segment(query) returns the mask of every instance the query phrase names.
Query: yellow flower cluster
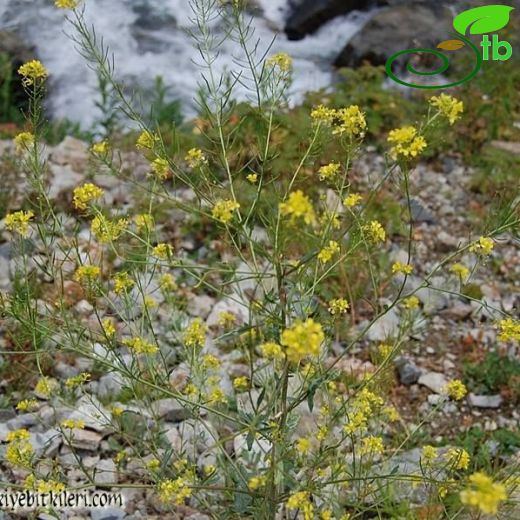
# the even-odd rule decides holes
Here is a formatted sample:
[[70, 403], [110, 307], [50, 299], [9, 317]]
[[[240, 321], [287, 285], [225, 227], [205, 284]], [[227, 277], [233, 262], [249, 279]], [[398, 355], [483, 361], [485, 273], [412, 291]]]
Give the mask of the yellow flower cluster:
[[364, 229], [367, 233], [372, 241], [376, 243], [379, 242], [384, 242], [386, 239], [386, 233], [381, 223], [376, 220], [372, 220], [368, 225], [364, 226]]
[[318, 260], [322, 263], [328, 263], [332, 259], [334, 255], [340, 251], [340, 246], [336, 241], [330, 240], [328, 246], [321, 249], [318, 255]]
[[469, 483], [467, 487], [460, 492], [460, 499], [463, 504], [479, 508], [484, 514], [496, 514], [498, 511], [498, 506], [503, 500], [507, 499], [506, 487], [501, 484], [493, 482], [492, 478], [481, 472], [473, 473], [469, 478]]
[[102, 329], [107, 338], [111, 338], [115, 336], [116, 330], [116, 329], [113, 322], [110, 318], [104, 318], [101, 323]]
[[163, 243], [159, 243], [153, 248], [152, 252], [154, 256], [160, 259], [166, 260], [172, 256], [174, 251], [173, 247], [169, 244]]
[[130, 278], [129, 274], [125, 271], [119, 272], [115, 275], [114, 280], [114, 291], [117, 295], [121, 295], [129, 290], [134, 286], [135, 282]]
[[19, 153], [23, 151], [27, 150], [34, 145], [34, 135], [29, 132], [22, 132], [17, 134], [14, 139], [16, 150]]
[[475, 253], [485, 255], [490, 255], [494, 247], [494, 243], [492, 239], [488, 237], [480, 237], [477, 242], [476, 242], [469, 246], [469, 251]]
[[461, 116], [464, 110], [463, 102], [458, 100], [451, 96], [450, 96], [443, 93], [437, 96], [430, 98], [429, 102], [433, 107], [437, 108], [438, 112], [445, 116], [449, 121], [452, 126]]
[[498, 324], [500, 331], [498, 335], [498, 340], [503, 342], [512, 340], [516, 341], [520, 341], [520, 322], [516, 321], [511, 318], [505, 318], [507, 319], [500, 320]]
[[377, 436], [367, 436], [362, 439], [360, 448], [359, 449], [359, 455], [369, 455], [373, 456], [374, 455], [381, 454], [384, 452], [384, 448], [383, 439]]
[[190, 498], [192, 491], [184, 477], [179, 477], [174, 480], [169, 479], [161, 481], [158, 486], [158, 493], [160, 501], [164, 503], [172, 502], [176, 505], [182, 505], [189, 496]]
[[287, 202], [280, 203], [279, 208], [282, 215], [290, 217], [292, 221], [299, 218], [302, 218], [306, 224], [314, 224], [316, 220], [316, 217], [312, 203], [308, 197], [300, 189], [289, 194]]
[[298, 438], [296, 442], [295, 447], [298, 452], [302, 454], [306, 454], [310, 449], [311, 447], [311, 443], [309, 439], [307, 438]]
[[91, 223], [91, 231], [101, 243], [108, 243], [117, 240], [128, 225], [128, 220], [123, 218], [113, 221], [108, 220], [102, 215], [96, 215]]
[[91, 380], [91, 374], [87, 372], [83, 372], [75, 376], [70, 377], [65, 380], [65, 386], [70, 388], [72, 387], [79, 386]]
[[407, 158], [416, 157], [426, 148], [427, 144], [423, 136], [418, 135], [417, 128], [410, 126], [409, 126], [391, 130], [388, 137], [388, 142], [394, 144], [390, 151], [390, 156], [394, 161], [401, 157]]
[[333, 134], [346, 135], [350, 138], [357, 137], [364, 137], [367, 125], [364, 113], [359, 108], [356, 104], [351, 106], [337, 110], [335, 114], [335, 118]]
[[25, 87], [30, 86], [34, 84], [39, 80], [45, 80], [48, 76], [48, 71], [39, 60], [32, 60], [22, 65], [18, 70], [18, 72], [22, 77], [22, 82]]
[[108, 150], [108, 142], [106, 141], [100, 141], [102, 142], [97, 142], [92, 144], [91, 148], [91, 152], [97, 155], [103, 156], [107, 154]]
[[418, 297], [417, 297], [413, 295], [403, 300], [403, 307], [409, 310], [414, 310], [418, 308], [419, 306], [420, 301], [419, 301]]
[[160, 180], [164, 180], [168, 178], [170, 174], [170, 168], [169, 164], [167, 160], [160, 158], [156, 158], [151, 164], [151, 169], [153, 174], [156, 178]]
[[470, 455], [465, 449], [461, 448], [449, 448], [445, 455], [446, 459], [450, 465], [452, 465], [454, 469], [463, 470], [468, 469], [470, 461]]
[[336, 176], [340, 171], [341, 165], [338, 163], [330, 163], [326, 165], [325, 165], [320, 168], [318, 172], [320, 180], [325, 180], [330, 179]]
[[34, 399], [24, 399], [17, 404], [16, 409], [20, 411], [29, 411], [34, 409], [38, 407], [38, 401]]
[[351, 193], [353, 194], [349, 194], [344, 200], [343, 203], [346, 207], [350, 208], [354, 207], [359, 204], [359, 203], [362, 199], [362, 195], [355, 193]]
[[249, 381], [247, 377], [243, 376], [239, 377], [238, 377], [233, 380], [233, 386], [235, 390], [239, 391], [246, 390], [249, 386]]
[[123, 340], [123, 344], [133, 351], [138, 354], [153, 354], [158, 351], [158, 347], [155, 345], [140, 337], [134, 337], [127, 339]]
[[174, 277], [170, 273], [166, 273], [162, 275], [161, 276], [159, 281], [160, 283], [160, 288], [164, 291], [173, 291], [177, 289], [178, 287]]
[[77, 419], [79, 420], [71, 419], [66, 419], [61, 422], [61, 424], [62, 428], [69, 429], [84, 429], [85, 427], [85, 421], [83, 420]]
[[41, 377], [38, 381], [35, 387], [35, 392], [40, 395], [48, 397], [60, 386], [56, 380], [45, 377]]
[[154, 220], [152, 215], [147, 213], [145, 214], [139, 214], [134, 217], [134, 221], [138, 231], [145, 230], [150, 230], [153, 228], [154, 224]]
[[262, 356], [268, 359], [283, 359], [284, 356], [282, 348], [280, 345], [274, 342], [267, 342], [259, 346]]
[[309, 492], [304, 491], [300, 491], [291, 495], [287, 502], [287, 508], [290, 510], [299, 510], [303, 516], [303, 520], [314, 520], [314, 508], [312, 503], [310, 500]]
[[280, 52], [282, 53], [277, 53], [273, 55], [266, 60], [266, 65], [268, 66], [275, 67], [279, 68], [282, 72], [289, 73], [292, 69], [293, 61], [291, 57], [286, 53]]
[[77, 210], [78, 209], [85, 210], [89, 203], [102, 197], [104, 193], [103, 189], [91, 183], [87, 183], [74, 189], [73, 194], [73, 204]]
[[30, 211], [18, 211], [14, 213], [10, 213], [6, 215], [5, 220], [5, 227], [10, 231], [15, 232], [19, 234], [23, 237], [27, 237], [29, 230], [29, 224], [30, 220], [34, 217], [34, 212]]
[[159, 137], [156, 133], [148, 131], [149, 130], [144, 130], [137, 139], [136, 146], [138, 149], [147, 150], [153, 150], [156, 143], [160, 141]]
[[240, 208], [240, 204], [237, 202], [228, 199], [226, 200], [218, 200], [215, 204], [212, 210], [212, 216], [217, 220], [225, 224], [229, 223], [233, 217], [233, 212]]
[[468, 279], [470, 274], [470, 270], [465, 266], [464, 265], [459, 263], [454, 263], [449, 269], [450, 272], [456, 275], [464, 282]]
[[424, 465], [430, 465], [434, 462], [438, 455], [438, 449], [430, 445], [427, 445], [422, 448], [421, 456], [421, 460]]
[[404, 264], [398, 261], [392, 265], [392, 273], [397, 274], [404, 274], [408, 275], [412, 273], [413, 271], [413, 266], [409, 264]]
[[55, 5], [57, 8], [64, 9], [73, 9], [77, 8], [79, 4], [79, 0], [55, 0]]
[[92, 283], [97, 280], [100, 276], [101, 270], [99, 266], [91, 265], [82, 265], [75, 271], [74, 278], [77, 282], [82, 283]]
[[463, 382], [457, 379], [454, 379], [447, 384], [445, 388], [445, 393], [450, 397], [455, 400], [462, 400], [467, 393], [467, 389]]
[[237, 320], [236, 315], [229, 311], [223, 311], [219, 313], [218, 318], [218, 322], [219, 326], [224, 327], [234, 324]]
[[193, 348], [202, 347], [204, 344], [206, 339], [207, 327], [200, 318], [197, 318], [191, 322], [184, 333], [183, 338], [184, 343], [186, 347]]
[[342, 298], [338, 298], [340, 299], [334, 299], [329, 302], [328, 312], [332, 315], [342, 314], [346, 313], [350, 306], [347, 300]]
[[318, 356], [321, 350], [321, 346], [325, 338], [324, 333], [320, 324], [309, 318], [304, 322], [298, 321], [291, 327], [283, 331], [281, 338], [281, 343], [286, 349], [287, 358], [291, 361], [298, 363], [304, 358], [308, 356]]
[[5, 450], [5, 459], [14, 466], [22, 466], [26, 467], [30, 465], [34, 452], [34, 450], [29, 440], [30, 436], [29, 432], [25, 429], [19, 429], [7, 433], [6, 440], [8, 444]]
[[248, 484], [248, 488], [253, 491], [254, 491], [263, 487], [265, 487], [267, 480], [265, 476], [255, 476], [250, 478]]
[[190, 168], [196, 168], [201, 166], [207, 164], [207, 159], [201, 149], [195, 148], [191, 148], [187, 153], [185, 157], [186, 162]]

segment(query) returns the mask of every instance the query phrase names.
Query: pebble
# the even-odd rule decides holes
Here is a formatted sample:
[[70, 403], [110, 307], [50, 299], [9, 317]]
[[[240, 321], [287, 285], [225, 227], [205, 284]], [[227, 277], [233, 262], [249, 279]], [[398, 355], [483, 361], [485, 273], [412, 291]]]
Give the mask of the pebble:
[[468, 401], [469, 405], [474, 407], [481, 408], [499, 408], [503, 401], [503, 398], [499, 395], [476, 395], [471, 392], [468, 396]]
[[429, 372], [420, 376], [418, 380], [419, 385], [425, 386], [434, 392], [438, 394], [442, 393], [444, 388], [448, 382], [444, 374], [436, 372]]

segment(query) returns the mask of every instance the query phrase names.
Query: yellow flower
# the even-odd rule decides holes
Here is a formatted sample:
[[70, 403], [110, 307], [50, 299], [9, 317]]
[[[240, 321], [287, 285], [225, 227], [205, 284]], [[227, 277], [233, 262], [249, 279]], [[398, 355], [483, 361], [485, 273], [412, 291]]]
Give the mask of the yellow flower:
[[326, 165], [325, 165], [320, 168], [318, 172], [320, 180], [325, 180], [330, 179], [334, 177], [340, 172], [341, 166], [339, 163], [330, 163]]
[[256, 183], [258, 179], [258, 175], [256, 174], [250, 173], [252, 174], [248, 174], [246, 178], [250, 183], [254, 184]]
[[469, 247], [469, 251], [475, 253], [479, 253], [483, 255], [490, 255], [494, 247], [494, 243], [492, 239], [488, 237], [480, 237], [478, 241], [473, 244]]
[[111, 409], [111, 412], [114, 417], [119, 417], [124, 413], [124, 409], [121, 407], [117, 406], [113, 406]]
[[139, 149], [148, 150], [152, 150], [157, 142], [159, 142], [159, 137], [156, 133], [148, 131], [149, 130], [144, 130], [137, 139], [136, 146]]
[[160, 462], [158, 459], [154, 458], [147, 462], [146, 466], [148, 469], [153, 471], [158, 469], [160, 466]]
[[67, 419], [61, 422], [61, 424], [62, 428], [69, 429], [73, 429], [75, 428], [80, 429], [84, 429], [85, 427], [85, 421], [81, 420]]
[[457, 263], [453, 265], [449, 268], [450, 272], [456, 275], [464, 282], [468, 279], [470, 274], [470, 270], [465, 266], [463, 264]]
[[498, 336], [498, 340], [504, 342], [512, 340], [516, 341], [520, 341], [520, 322], [516, 321], [511, 318], [507, 318], [499, 321], [498, 325], [500, 329]]
[[282, 347], [278, 344], [274, 342], [269, 342], [262, 344], [259, 348], [261, 352], [262, 356], [268, 359], [281, 359], [284, 357]]
[[460, 400], [464, 398], [467, 393], [467, 389], [463, 382], [457, 379], [454, 379], [447, 384], [444, 390], [446, 394], [450, 397], [455, 400]]
[[7, 433], [6, 437], [6, 441], [9, 442], [14, 442], [22, 440], [28, 440], [30, 437], [30, 433], [25, 429], [20, 429], [12, 431], [11, 431]]
[[318, 106], [313, 108], [311, 112], [311, 117], [314, 123], [331, 124], [337, 112], [333, 109], [328, 108], [323, 105]]
[[248, 484], [248, 488], [253, 491], [266, 486], [267, 481], [265, 476], [255, 476], [250, 478]]
[[55, 494], [58, 494], [64, 491], [66, 487], [63, 483], [52, 480], [47, 481], [37, 481], [37, 489], [38, 493], [43, 493], [43, 494], [51, 492]]
[[5, 225], [8, 230], [19, 234], [23, 237], [27, 237], [29, 230], [29, 224], [30, 220], [34, 217], [34, 212], [30, 211], [18, 211], [14, 213], [10, 213], [6, 215], [5, 220]]
[[224, 394], [224, 393], [220, 387], [216, 386], [216, 387], [212, 388], [208, 396], [208, 403], [212, 404], [225, 403], [226, 403], [227, 400]]
[[218, 318], [218, 324], [223, 327], [236, 323], [237, 319], [235, 315], [232, 312], [228, 311], [223, 311], [219, 313]]
[[20, 429], [7, 433], [6, 438], [8, 444], [5, 450], [5, 459], [11, 464], [15, 466], [22, 466], [26, 467], [30, 465], [34, 452], [34, 450], [29, 440], [30, 436], [29, 432], [25, 429]]
[[438, 455], [438, 449], [430, 445], [425, 445], [422, 450], [421, 457], [423, 464], [427, 465], [431, 465], [437, 457]]
[[328, 312], [332, 315], [341, 314], [342, 314], [346, 313], [350, 306], [349, 305], [348, 301], [342, 298], [338, 298], [340, 299], [334, 299], [329, 302]]
[[98, 155], [102, 155], [103, 156], [107, 154], [108, 150], [108, 143], [105, 139], [104, 141], [93, 143], [91, 147], [91, 152]]
[[413, 266], [409, 264], [403, 264], [400, 262], [395, 262], [392, 266], [392, 273], [397, 274], [399, 273], [408, 275], [412, 273], [413, 271]]
[[176, 505], [182, 505], [185, 501], [185, 500], [191, 496], [192, 491], [187, 482], [182, 476], [174, 480], [164, 480], [159, 483], [158, 488], [158, 493], [160, 501], [164, 503], [172, 502]]
[[91, 374], [86, 372], [84, 372], [74, 376], [66, 379], [64, 385], [70, 388], [81, 385], [91, 380]]
[[291, 57], [286, 53], [277, 53], [269, 57], [266, 61], [266, 65], [273, 67], [277, 67], [283, 72], [287, 73], [291, 71], [293, 62]]
[[404, 299], [403, 301], [403, 305], [406, 309], [410, 310], [414, 310], [418, 308], [420, 303], [418, 298], [415, 296], [411, 296], [409, 297]]
[[365, 116], [361, 111], [357, 105], [351, 105], [351, 106], [337, 110], [335, 116], [337, 122], [333, 131], [333, 134], [346, 135], [351, 138], [356, 136], [363, 137], [367, 126]]
[[469, 484], [465, 489], [460, 492], [460, 499], [463, 504], [479, 508], [484, 514], [497, 514], [500, 502], [507, 499], [506, 487], [501, 484], [493, 482], [492, 478], [481, 472], [477, 472], [469, 477]]
[[205, 354], [202, 360], [202, 364], [203, 368], [208, 369], [215, 369], [219, 367], [221, 363], [219, 359], [215, 356], [211, 354]]
[[362, 411], [358, 411], [348, 415], [348, 423], [344, 425], [343, 430], [349, 435], [367, 430], [367, 423], [368, 417]]
[[128, 225], [128, 220], [123, 218], [115, 221], [111, 221], [107, 219], [102, 215], [98, 215], [91, 221], [91, 231], [98, 239], [102, 243], [108, 243], [117, 240]]
[[34, 135], [29, 132], [21, 132], [15, 136], [14, 140], [17, 152], [19, 153], [27, 150], [34, 145]]
[[190, 168], [196, 168], [201, 166], [207, 164], [207, 159], [201, 149], [195, 148], [191, 148], [193, 149], [188, 150], [186, 157], [185, 155], [185, 160]]
[[333, 229], [339, 229], [341, 226], [340, 217], [338, 213], [333, 211], [329, 211], [325, 210], [320, 218], [320, 222], [325, 226], [329, 225]]
[[152, 252], [154, 256], [160, 259], [164, 260], [170, 258], [173, 254], [173, 247], [169, 244], [163, 243], [159, 243], [153, 248]]
[[314, 224], [316, 220], [314, 209], [311, 201], [300, 189], [289, 194], [287, 202], [280, 203], [279, 207], [282, 215], [290, 217], [292, 221], [299, 218], [302, 218], [306, 224]]
[[240, 391], [241, 390], [246, 390], [249, 386], [249, 381], [247, 377], [243, 376], [239, 377], [238, 377], [233, 380], [233, 386], [236, 390]]
[[367, 436], [362, 439], [360, 448], [359, 449], [359, 455], [369, 455], [382, 454], [384, 451], [384, 446], [383, 441], [381, 437], [373, 436]]
[[114, 291], [118, 296], [126, 292], [134, 286], [135, 282], [132, 280], [127, 272], [120, 272], [115, 275], [114, 282]]
[[183, 340], [185, 345], [190, 348], [194, 348], [201, 347], [204, 345], [206, 339], [207, 327], [200, 318], [194, 319], [187, 328], [183, 336]]
[[470, 461], [470, 456], [468, 452], [464, 449], [460, 448], [451, 448], [446, 452], [445, 456], [449, 464], [453, 465], [454, 469], [464, 470], [468, 469]]
[[372, 220], [368, 225], [364, 226], [364, 230], [368, 233], [370, 239], [374, 242], [384, 242], [386, 239], [386, 233], [381, 223], [376, 220]]
[[55, 0], [55, 5], [57, 8], [64, 9], [73, 9], [77, 8], [79, 4], [79, 0]]
[[340, 246], [336, 241], [329, 241], [329, 245], [325, 247], [319, 252], [318, 256], [318, 260], [323, 263], [326, 263], [330, 261], [336, 253], [340, 251]]
[[291, 495], [287, 502], [287, 508], [290, 510], [300, 510], [304, 520], [313, 520], [314, 516], [314, 508], [310, 500], [309, 493], [305, 491], [301, 491]]
[[40, 395], [48, 397], [59, 387], [59, 383], [55, 380], [47, 377], [41, 377], [38, 381], [35, 387], [35, 392]]
[[133, 351], [138, 354], [154, 354], [159, 350], [157, 346], [151, 343], [140, 337], [131, 337], [133, 338], [123, 340], [123, 344]]
[[289, 360], [297, 363], [307, 356], [318, 356], [321, 350], [321, 346], [325, 338], [321, 324], [315, 322], [310, 318], [304, 322], [298, 321], [291, 327], [283, 331], [281, 338], [281, 344], [286, 347], [286, 354]]
[[150, 214], [139, 214], [134, 217], [134, 221], [137, 229], [139, 231], [143, 229], [147, 230], [151, 230], [153, 228], [154, 222], [153, 216]]
[[22, 65], [18, 70], [18, 72], [22, 77], [22, 82], [25, 87], [31, 86], [39, 80], [45, 80], [48, 76], [48, 71], [39, 60], [32, 60]]
[[345, 198], [343, 203], [346, 207], [350, 208], [354, 207], [359, 204], [359, 203], [362, 199], [362, 195], [355, 193], [351, 193], [353, 194], [350, 194]]
[[166, 273], [162, 275], [161, 274], [160, 281], [159, 279], [160, 286], [163, 291], [172, 291], [177, 289], [178, 287], [174, 277], [170, 273]]
[[160, 180], [164, 180], [168, 178], [170, 174], [170, 168], [169, 164], [167, 160], [160, 158], [156, 158], [151, 164], [152, 173]]
[[458, 118], [459, 119], [464, 110], [463, 102], [458, 100], [451, 96], [450, 96], [443, 93], [438, 96], [430, 97], [429, 103], [434, 107], [438, 109], [438, 112], [445, 116], [449, 121], [452, 126]]
[[98, 266], [92, 265], [82, 265], [75, 271], [74, 278], [77, 282], [82, 283], [92, 283], [96, 281], [100, 276], [101, 270]]
[[212, 210], [212, 216], [217, 220], [225, 224], [229, 223], [233, 217], [233, 212], [240, 208], [240, 204], [237, 202], [228, 199], [226, 200], [218, 200], [215, 204]]
[[24, 399], [17, 404], [16, 409], [20, 411], [29, 411], [34, 409], [38, 407], [38, 401], [34, 399]]
[[311, 447], [311, 443], [309, 439], [307, 438], [298, 438], [296, 442], [296, 446], [295, 446], [297, 451], [302, 454], [306, 454], [310, 449]]
[[387, 417], [390, 422], [395, 422], [399, 420], [400, 419], [400, 415], [396, 408], [393, 406], [386, 406], [382, 411]]
[[423, 136], [417, 135], [417, 129], [411, 126], [391, 130], [388, 137], [388, 142], [394, 144], [390, 151], [390, 156], [393, 160], [397, 160], [401, 156], [407, 158], [412, 157], [416, 157], [426, 148], [427, 144]]
[[73, 194], [73, 205], [76, 207], [74, 208], [83, 210], [87, 209], [87, 205], [94, 200], [96, 200], [102, 197], [104, 193], [102, 189], [95, 185], [91, 183], [87, 183], [83, 185], [74, 189]]

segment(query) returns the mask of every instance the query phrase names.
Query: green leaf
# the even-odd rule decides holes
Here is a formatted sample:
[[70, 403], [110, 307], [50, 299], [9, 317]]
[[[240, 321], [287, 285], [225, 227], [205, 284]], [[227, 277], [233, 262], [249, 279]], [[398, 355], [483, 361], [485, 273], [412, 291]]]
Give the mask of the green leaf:
[[469, 29], [469, 34], [483, 34], [498, 31], [507, 25], [509, 21], [510, 13], [514, 8], [506, 5], [491, 5], [474, 8], [464, 11], [455, 17], [453, 24], [455, 30], [461, 34], [465, 35]]

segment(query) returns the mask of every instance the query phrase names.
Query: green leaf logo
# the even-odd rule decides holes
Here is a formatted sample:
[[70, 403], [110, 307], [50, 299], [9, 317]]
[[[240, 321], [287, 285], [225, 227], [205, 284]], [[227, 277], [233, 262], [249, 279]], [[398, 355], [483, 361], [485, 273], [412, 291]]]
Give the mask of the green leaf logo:
[[505, 5], [491, 5], [474, 8], [460, 13], [454, 20], [453, 25], [456, 31], [465, 36], [469, 27], [469, 34], [482, 34], [494, 32], [500, 30], [508, 24], [511, 11], [515, 8]]

